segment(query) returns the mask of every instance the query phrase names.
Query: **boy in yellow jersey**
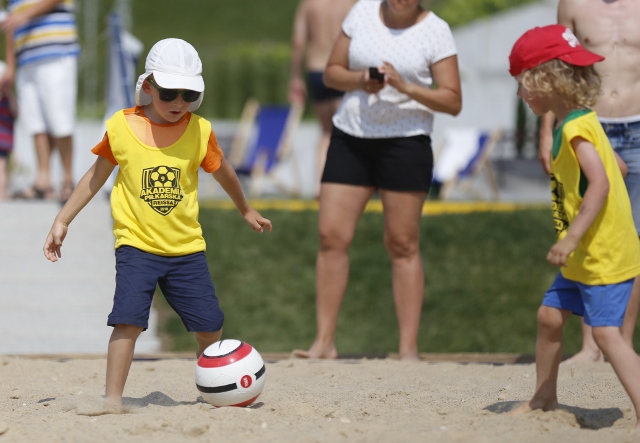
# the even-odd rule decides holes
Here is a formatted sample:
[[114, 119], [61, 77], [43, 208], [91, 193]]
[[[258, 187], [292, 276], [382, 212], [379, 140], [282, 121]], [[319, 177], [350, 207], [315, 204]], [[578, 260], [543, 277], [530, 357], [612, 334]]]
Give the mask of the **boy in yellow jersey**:
[[628, 241], [635, 233], [630, 204], [621, 172], [610, 144], [595, 113], [588, 108], [595, 103], [600, 92], [600, 79], [593, 66], [604, 58], [583, 48], [570, 30], [561, 24], [530, 29], [515, 43], [510, 56], [510, 72], [518, 81], [518, 94], [538, 116], [552, 110], [557, 117], [550, 167], [553, 212], [558, 241], [552, 246], [546, 258], [550, 263], [561, 267], [561, 271], [546, 294], [538, 313], [538, 331], [536, 347], [536, 362], [537, 380], [534, 397], [510, 413], [517, 415], [536, 409], [551, 410], [558, 408], [557, 387], [558, 370], [562, 355], [562, 329], [572, 312], [583, 317], [586, 324], [592, 326], [594, 339], [605, 354], [634, 405], [637, 421], [636, 426], [640, 426], [640, 358], [622, 337], [620, 330], [635, 276], [640, 275], [640, 243]]
[[201, 62], [195, 48], [181, 39], [164, 39], [155, 44], [147, 56], [144, 73], [140, 76], [136, 86], [136, 107], [120, 111], [107, 121], [107, 131], [102, 141], [92, 150], [99, 158], [79, 182], [68, 201], [56, 217], [44, 245], [45, 257], [55, 263], [61, 255], [61, 247], [70, 223], [99, 190], [117, 165], [119, 169], [111, 195], [111, 203], [116, 253], [116, 286], [113, 309], [107, 323], [114, 328], [109, 342], [106, 377], [106, 398], [108, 407], [116, 411], [121, 409], [124, 386], [133, 357], [135, 342], [140, 333], [147, 328], [150, 308], [155, 289], [158, 284], [169, 303], [181, 318], [187, 330], [194, 332], [198, 356], [211, 344], [220, 340], [224, 316], [220, 309], [204, 254], [205, 244], [198, 218], [198, 168], [211, 173], [229, 195], [244, 219], [256, 232], [271, 231], [272, 224], [247, 204], [235, 172], [224, 158], [209, 122], [193, 113], [202, 103], [204, 88]]

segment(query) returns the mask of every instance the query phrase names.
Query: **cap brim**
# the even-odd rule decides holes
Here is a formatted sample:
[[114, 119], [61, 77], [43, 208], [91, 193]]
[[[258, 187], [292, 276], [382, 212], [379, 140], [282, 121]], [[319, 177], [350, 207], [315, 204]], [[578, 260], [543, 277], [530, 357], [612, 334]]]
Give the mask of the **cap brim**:
[[586, 50], [582, 50], [571, 53], [562, 55], [557, 58], [569, 64], [576, 66], [590, 66], [595, 64], [604, 60], [605, 58], [599, 55]]
[[203, 92], [205, 88], [203, 78], [200, 76], [193, 76], [193, 77], [170, 74], [157, 71], [153, 71], [153, 76], [155, 81], [160, 87], [168, 89], [180, 89], [191, 90], [199, 92]]

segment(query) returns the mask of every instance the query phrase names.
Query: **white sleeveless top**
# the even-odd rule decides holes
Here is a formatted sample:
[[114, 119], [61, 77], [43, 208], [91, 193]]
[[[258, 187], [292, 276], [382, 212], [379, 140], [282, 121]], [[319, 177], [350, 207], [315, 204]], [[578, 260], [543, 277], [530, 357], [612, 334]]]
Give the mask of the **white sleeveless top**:
[[[385, 26], [380, 17], [381, 0], [360, 0], [351, 10], [342, 25], [343, 32], [351, 39], [349, 49], [349, 70], [365, 70], [369, 67], [380, 66], [385, 61], [391, 63], [402, 77], [412, 83], [427, 87], [432, 86], [431, 65], [443, 59], [458, 54], [449, 25], [431, 12], [420, 22], [406, 29], [390, 29]], [[350, 135], [363, 138], [378, 138], [405, 137], [431, 133], [433, 124], [433, 111], [388, 85], [377, 94], [369, 94], [360, 89], [346, 93], [337, 112], [333, 118], [334, 126]]]

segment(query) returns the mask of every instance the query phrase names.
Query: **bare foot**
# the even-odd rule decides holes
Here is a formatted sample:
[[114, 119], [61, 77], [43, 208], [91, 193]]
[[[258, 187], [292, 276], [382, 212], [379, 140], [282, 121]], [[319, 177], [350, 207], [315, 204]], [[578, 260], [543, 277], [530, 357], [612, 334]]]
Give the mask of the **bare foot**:
[[307, 351], [297, 349], [292, 351], [292, 356], [296, 358], [311, 359], [337, 359], [338, 355], [336, 348], [333, 345], [324, 347], [314, 343], [311, 348]]
[[565, 365], [570, 364], [576, 364], [596, 362], [604, 362], [604, 357], [602, 352], [598, 349], [594, 350], [588, 349], [584, 349], [579, 352], [561, 363]]
[[109, 414], [120, 414], [124, 412], [121, 402], [114, 402], [104, 399], [105, 400], [91, 399], [86, 399], [81, 403], [76, 406], [76, 412], [78, 415], [93, 416], [97, 416]]
[[558, 405], [557, 399], [550, 401], [539, 401], [533, 399], [529, 401], [524, 403], [518, 407], [506, 413], [506, 415], [514, 417], [526, 414], [531, 412], [534, 410], [540, 409], [544, 411], [548, 411], [557, 409]]
[[399, 359], [402, 361], [420, 361], [419, 355], [416, 353], [413, 352], [409, 353], [402, 353], [399, 355]]

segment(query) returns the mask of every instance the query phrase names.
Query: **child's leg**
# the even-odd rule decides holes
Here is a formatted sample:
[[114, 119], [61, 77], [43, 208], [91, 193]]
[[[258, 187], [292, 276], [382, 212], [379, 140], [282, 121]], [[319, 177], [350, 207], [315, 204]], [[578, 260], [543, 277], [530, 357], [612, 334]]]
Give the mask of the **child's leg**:
[[640, 428], [640, 358], [631, 347], [623, 338], [619, 328], [613, 326], [608, 327], [593, 327], [594, 339], [605, 354], [631, 400], [635, 409], [637, 420], [636, 426]]
[[7, 193], [6, 193], [8, 181], [7, 161], [7, 157], [0, 153], [0, 201], [7, 199]]
[[562, 355], [562, 332], [564, 324], [570, 316], [572, 312], [542, 305], [538, 310], [538, 331], [536, 345], [536, 367], [537, 379], [535, 393], [531, 400], [512, 411], [510, 415], [519, 415], [537, 409], [541, 409], [545, 411], [556, 409], [558, 405], [557, 394], [557, 384], [558, 370]]
[[630, 297], [625, 314], [623, 324], [621, 329], [623, 337], [628, 344], [633, 348], [633, 338], [640, 309], [640, 275], [634, 279], [632, 291]]
[[604, 361], [604, 357], [601, 350], [597, 345], [593, 337], [592, 328], [584, 322], [584, 319], [581, 320], [582, 342], [581, 350], [576, 354], [562, 363], [563, 364], [569, 364]]
[[206, 348], [212, 344], [220, 340], [222, 335], [222, 328], [218, 331], [214, 332], [198, 332], [194, 333], [194, 337], [197, 343], [198, 347], [196, 353], [196, 357], [199, 358]]
[[108, 350], [106, 377], [106, 387], [105, 396], [108, 404], [118, 409], [122, 408], [122, 397], [125, 384], [132, 361], [134, 353], [135, 343], [143, 328], [136, 326], [125, 324], [116, 324], [113, 329], [109, 343]]
[[206, 348], [221, 338], [224, 320], [224, 314], [220, 308], [204, 251], [192, 254], [171, 258], [171, 271], [167, 273], [168, 277], [159, 279], [159, 285], [167, 301], [180, 317], [188, 331], [198, 331], [193, 334], [197, 344], [196, 356], [199, 358]]

